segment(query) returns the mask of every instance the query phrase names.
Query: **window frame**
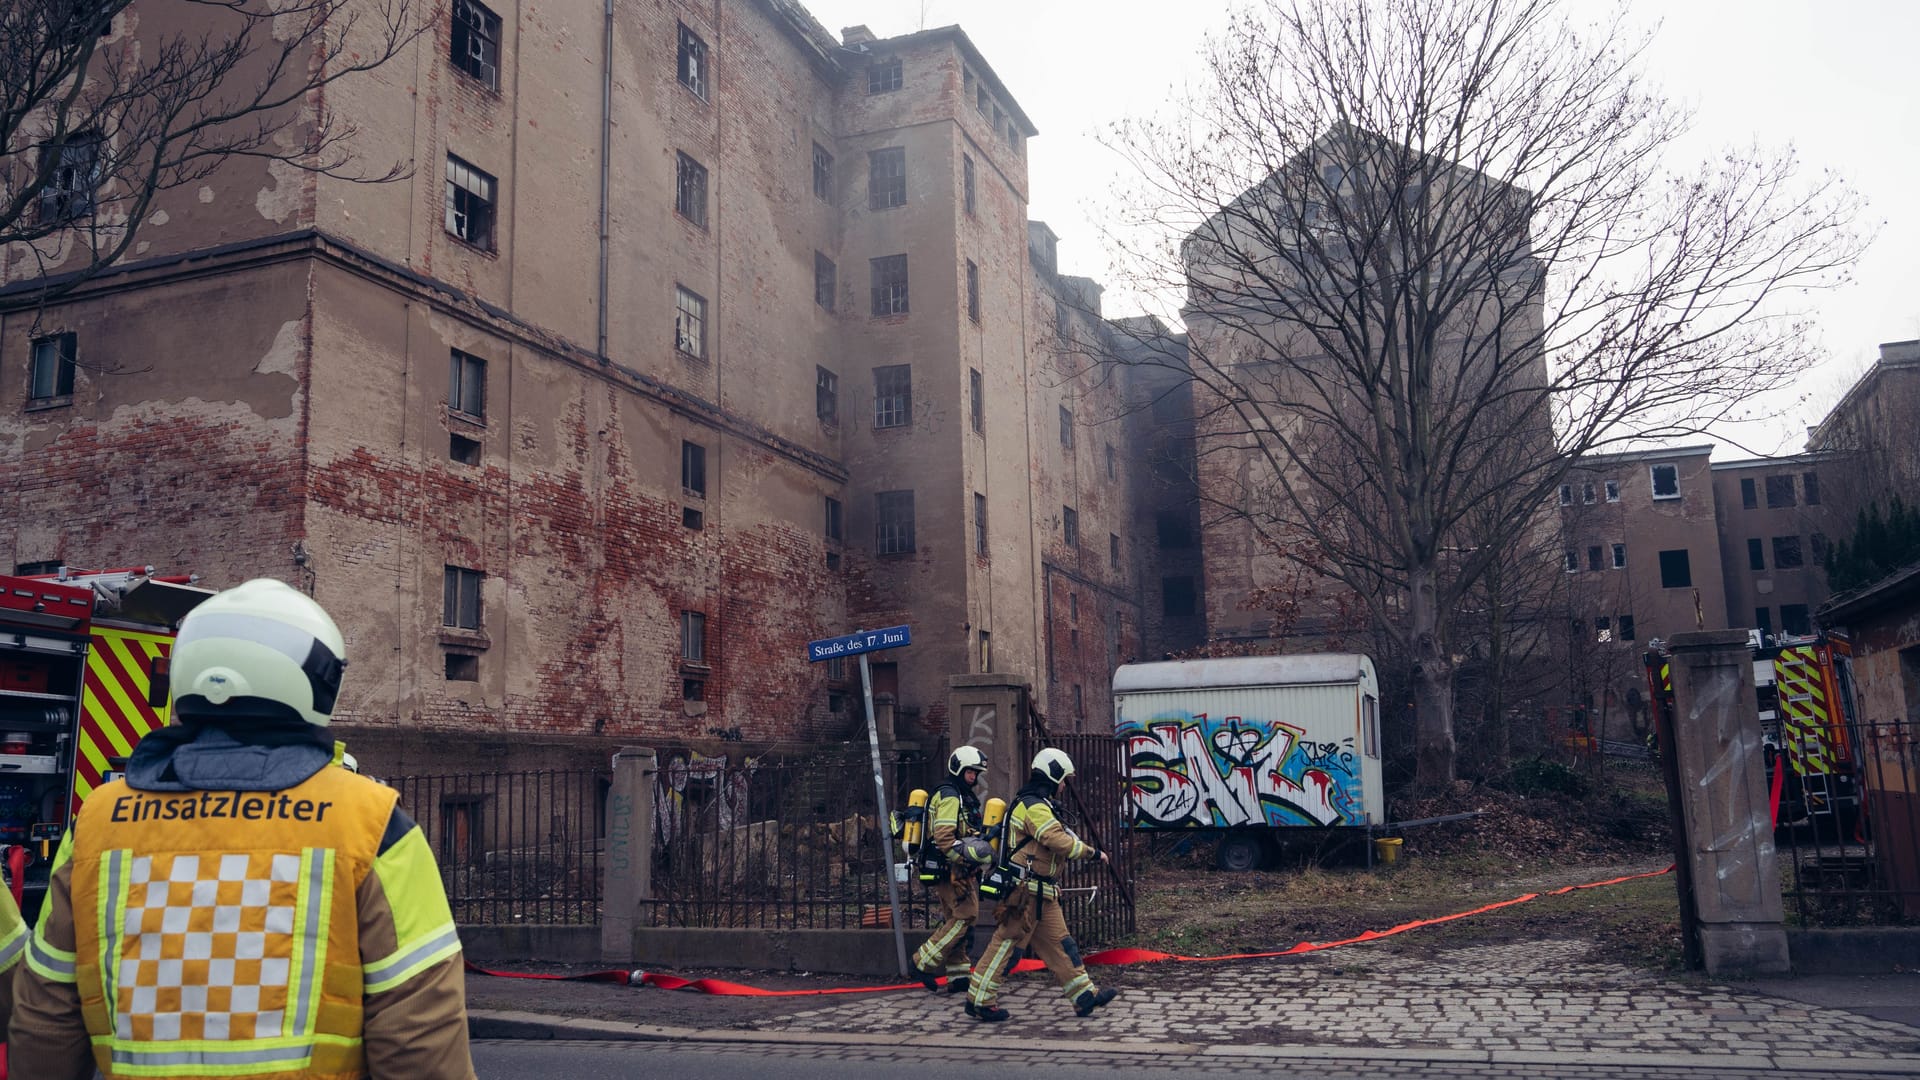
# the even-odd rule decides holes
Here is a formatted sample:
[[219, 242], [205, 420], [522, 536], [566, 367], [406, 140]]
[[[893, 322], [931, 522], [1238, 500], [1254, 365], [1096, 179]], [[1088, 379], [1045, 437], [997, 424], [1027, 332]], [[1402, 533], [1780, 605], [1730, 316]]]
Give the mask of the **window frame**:
[[970, 422], [973, 431], [984, 435], [984, 374], [979, 368], [969, 368], [969, 379], [970, 400], [969, 404]]
[[[50, 225], [65, 225], [92, 217], [98, 210], [98, 190], [102, 180], [102, 152], [105, 146], [104, 135], [92, 128], [67, 134], [63, 143], [57, 147], [42, 145], [39, 155], [41, 170], [48, 174], [47, 182], [33, 196], [38, 222]], [[49, 167], [46, 160], [57, 155], [58, 160]]]
[[973, 496], [975, 547], [975, 555], [984, 559], [990, 555], [988, 524], [987, 520], [988, 506], [985, 494], [974, 492]]
[[1599, 572], [1604, 568], [1603, 548], [1599, 545], [1589, 545], [1587, 551], [1587, 564], [1589, 572]]
[[875, 492], [875, 554], [882, 557], [913, 554], [917, 549], [915, 533], [915, 492], [910, 489]]
[[[480, 251], [491, 253], [498, 251], [497, 234], [499, 187], [497, 178], [450, 152], [446, 156], [444, 230], [459, 242]], [[476, 186], [485, 188], [484, 192], [476, 190]]]
[[877, 366], [873, 369], [874, 393], [873, 427], [877, 429], [911, 428], [913, 421], [912, 394], [912, 369], [910, 364]]
[[869, 152], [869, 210], [876, 211], [905, 207], [908, 200], [905, 147], [887, 147]]
[[910, 314], [910, 269], [906, 253], [900, 253], [870, 258], [871, 315], [875, 318], [889, 318]]
[[676, 151], [675, 213], [683, 220], [704, 231], [708, 229], [708, 189], [709, 169], [684, 151]]
[[[1680, 485], [1678, 465], [1674, 463], [1649, 464], [1649, 474], [1651, 497], [1655, 500], [1670, 500], [1683, 498], [1683, 492]], [[1660, 476], [1661, 470], [1666, 470], [1671, 474], [1672, 490], [1669, 494], [1660, 494]]]
[[1558, 505], [1565, 507], [1574, 505], [1574, 490], [1573, 485], [1569, 483], [1559, 485], [1558, 493]]
[[709, 492], [706, 462], [706, 446], [683, 438], [681, 460], [681, 489], [684, 496], [705, 501]]
[[456, 348], [449, 348], [449, 390], [446, 404], [450, 410], [474, 421], [484, 422], [486, 415], [485, 411], [487, 364], [486, 359]]
[[684, 664], [704, 665], [708, 664], [706, 645], [706, 612], [692, 609], [683, 609], [681, 613], [680, 640], [680, 661]]
[[443, 628], [479, 633], [485, 629], [483, 592], [484, 572], [455, 564], [443, 564]]
[[1061, 445], [1063, 449], [1070, 452], [1075, 449], [1075, 442], [1073, 414], [1069, 407], [1063, 404], [1059, 408], [1060, 435]]
[[837, 265], [822, 252], [815, 251], [815, 294], [814, 301], [816, 306], [829, 313], [836, 312], [837, 288]]
[[[455, 69], [495, 93], [500, 90], [501, 44], [503, 22], [499, 15], [476, 0], [455, 0], [450, 9], [449, 60]], [[482, 46], [475, 50], [476, 40]]]
[[1801, 569], [1806, 565], [1804, 548], [1798, 533], [1771, 537], [1770, 546], [1776, 570]]
[[1618, 630], [1618, 640], [1625, 642], [1636, 640], [1637, 629], [1634, 616], [1630, 614], [1623, 614], [1616, 617], [1616, 622]]
[[1579, 569], [1579, 553], [1572, 549], [1567, 549], [1564, 553], [1563, 567], [1565, 573], [1577, 573]]
[[1109, 533], [1109, 542], [1110, 568], [1115, 571], [1119, 571], [1122, 566], [1120, 537], [1114, 533]]
[[970, 217], [977, 217], [976, 167], [973, 157], [963, 153], [963, 168], [962, 172], [963, 188], [963, 203], [964, 213]]
[[868, 94], [872, 95], [897, 91], [904, 87], [904, 68], [902, 59], [899, 55], [871, 62], [868, 67]]
[[1068, 547], [1077, 549], [1079, 537], [1079, 515], [1075, 508], [1063, 505], [1062, 509], [1061, 526], [1063, 544]]
[[1744, 477], [1740, 479], [1742, 509], [1757, 509], [1759, 505], [1758, 486], [1754, 478], [1750, 477]]
[[698, 360], [709, 360], [706, 329], [708, 318], [708, 303], [705, 297], [676, 282], [675, 287], [674, 332], [674, 348], [682, 355]]
[[710, 101], [709, 66], [710, 49], [703, 38], [681, 21], [678, 26], [677, 69], [677, 81], [704, 102]]
[[1611, 569], [1625, 569], [1627, 565], [1626, 550], [1626, 545], [1621, 542], [1611, 543]]
[[813, 193], [816, 198], [831, 205], [833, 201], [833, 174], [834, 156], [816, 140], [813, 144], [812, 167]]
[[832, 496], [823, 496], [823, 538], [833, 544], [844, 543], [844, 506], [840, 500]]
[[965, 262], [965, 274], [967, 294], [967, 314], [970, 320], [977, 324], [981, 321], [981, 303], [979, 266], [972, 260], [968, 258]]
[[1769, 510], [1791, 508], [1797, 505], [1793, 474], [1766, 475], [1764, 485], [1765, 508]]
[[839, 421], [838, 404], [837, 374], [824, 366], [816, 365], [816, 418], [823, 423], [837, 425]]
[[[71, 330], [33, 338], [30, 343], [28, 373], [28, 405], [55, 404], [71, 400], [76, 377], [77, 363], [77, 334]], [[39, 392], [47, 361], [51, 359], [50, 392], [43, 394]], [[51, 355], [43, 352], [50, 347]]]
[[1761, 572], [1766, 570], [1765, 543], [1761, 538], [1749, 537], [1746, 542], [1748, 561], [1750, 571]]
[[1604, 485], [1604, 500], [1608, 503], [1618, 503], [1621, 497], [1619, 483], [1614, 480], [1605, 480]]
[[1801, 475], [1802, 499], [1803, 505], [1810, 506], [1822, 505], [1821, 500], [1821, 495], [1817, 470], [1804, 470]]

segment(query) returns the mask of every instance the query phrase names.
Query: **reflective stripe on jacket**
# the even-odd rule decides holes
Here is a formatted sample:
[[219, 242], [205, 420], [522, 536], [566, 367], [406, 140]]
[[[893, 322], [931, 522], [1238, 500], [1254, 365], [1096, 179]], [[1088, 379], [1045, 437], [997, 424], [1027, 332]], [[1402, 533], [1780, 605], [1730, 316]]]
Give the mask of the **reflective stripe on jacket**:
[[[117, 781], [97, 789], [86, 801], [54, 861], [55, 888], [29, 946], [28, 964], [37, 979], [73, 987], [97, 1068], [107, 1076], [203, 1076], [358, 1078], [367, 1076], [374, 1003], [418, 982], [445, 981], [450, 965], [457, 979], [459, 942], [434, 861], [419, 828], [396, 806], [397, 792], [341, 769], [327, 768], [281, 792], [148, 792]], [[472, 1076], [464, 1032], [464, 997], [457, 982], [419, 1007], [427, 1014], [399, 1021], [414, 1028], [382, 1037], [433, 1045], [434, 1057], [376, 1075]], [[16, 1029], [16, 1052], [32, 1053], [33, 1032]], [[434, 1028], [457, 1022], [457, 1048]]]
[[1088, 857], [1095, 853], [1094, 847], [1081, 840], [1059, 820], [1050, 801], [1039, 797], [1023, 797], [1018, 799], [1010, 817], [1009, 843], [1015, 852], [1011, 859], [1016, 866], [1028, 869], [1033, 876], [1027, 886], [1044, 896], [1056, 896], [1058, 889], [1055, 879], [1063, 872], [1068, 861]]
[[12, 986], [14, 971], [24, 956], [28, 942], [28, 931], [11, 891], [4, 870], [0, 870], [0, 1034], [5, 1032], [12, 1010]]
[[951, 861], [959, 861], [954, 846], [960, 840], [977, 833], [977, 800], [973, 798], [971, 791], [964, 792], [954, 784], [948, 783], [937, 787], [929, 804], [930, 838], [936, 846]]

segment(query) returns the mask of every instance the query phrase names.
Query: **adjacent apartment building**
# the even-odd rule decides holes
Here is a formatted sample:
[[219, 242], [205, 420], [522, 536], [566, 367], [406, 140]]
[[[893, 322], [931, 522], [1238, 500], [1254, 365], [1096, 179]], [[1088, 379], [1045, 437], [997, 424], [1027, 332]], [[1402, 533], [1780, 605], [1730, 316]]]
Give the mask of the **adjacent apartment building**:
[[[1027, 218], [1026, 142], [1038, 132], [1005, 83], [957, 26], [881, 40], [857, 26], [836, 39], [791, 0], [621, 6], [455, 0], [408, 54], [328, 89], [329, 105], [358, 124], [353, 151], [371, 166], [411, 163], [406, 180], [362, 185], [242, 158], [160, 200], [131, 261], [44, 308], [21, 304], [23, 283], [46, 268], [19, 252], [0, 252], [0, 552], [10, 570], [150, 564], [221, 586], [268, 574], [306, 587], [344, 627], [352, 665], [337, 717], [372, 769], [459, 768], [549, 735], [589, 745], [715, 737], [760, 743], [841, 738], [858, 730], [855, 665], [803, 662], [806, 640], [904, 622], [914, 645], [874, 657], [875, 692], [902, 735], [944, 734], [947, 677], [996, 670], [1031, 681], [1039, 707], [1066, 726], [1104, 727], [1110, 665], [1138, 653], [1153, 546], [1137, 543], [1123, 391], [1075, 360], [1075, 336], [1104, 334], [1093, 283], [1057, 274], [1053, 234]], [[131, 6], [100, 47], [132, 51], [192, 9]]]

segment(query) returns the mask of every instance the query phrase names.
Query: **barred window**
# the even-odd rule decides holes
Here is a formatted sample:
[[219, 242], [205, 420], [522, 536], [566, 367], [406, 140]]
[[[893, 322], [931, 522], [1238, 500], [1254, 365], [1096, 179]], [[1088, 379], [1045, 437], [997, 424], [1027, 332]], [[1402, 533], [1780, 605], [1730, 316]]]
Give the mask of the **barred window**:
[[448, 155], [446, 177], [445, 230], [463, 242], [485, 251], [495, 250], [496, 178], [452, 155]]
[[912, 421], [911, 389], [911, 365], [892, 365], [874, 369], [874, 428], [888, 428], [908, 426]]
[[450, 57], [455, 67], [494, 90], [499, 88], [499, 70], [501, 18], [476, 0], [455, 0], [452, 10], [452, 25]]
[[872, 313], [876, 318], [909, 313], [909, 285], [907, 255], [899, 254], [870, 259]]
[[914, 522], [914, 493], [910, 491], [890, 491], [876, 493], [876, 529], [875, 552], [881, 555], [910, 553], [915, 551]]
[[695, 358], [705, 358], [706, 299], [682, 286], [676, 286], [675, 346], [678, 351]]
[[898, 147], [869, 152], [870, 171], [869, 190], [870, 209], [877, 210], [903, 206], [907, 203], [907, 192], [904, 148]]

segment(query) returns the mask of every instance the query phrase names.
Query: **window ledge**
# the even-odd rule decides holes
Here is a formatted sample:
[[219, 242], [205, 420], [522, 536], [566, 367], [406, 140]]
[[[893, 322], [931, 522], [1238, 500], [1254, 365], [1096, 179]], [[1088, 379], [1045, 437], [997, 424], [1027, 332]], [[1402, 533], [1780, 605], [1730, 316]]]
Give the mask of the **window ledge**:
[[497, 261], [499, 257], [497, 246], [482, 246], [462, 238], [450, 231], [445, 233], [454, 244], [471, 253], [488, 259]]
[[444, 626], [439, 629], [438, 642], [444, 648], [472, 651], [484, 651], [490, 647], [490, 637], [483, 631]]
[[680, 662], [679, 669], [683, 674], [703, 677], [712, 675], [713, 667], [707, 662], [687, 660], [683, 658]]
[[66, 394], [47, 398], [35, 399], [29, 399], [25, 406], [25, 411], [32, 412], [66, 407], [70, 407], [73, 403], [73, 394]]
[[456, 409], [443, 403], [443, 415], [450, 425], [465, 432], [476, 434], [484, 434], [488, 427], [486, 418]]

